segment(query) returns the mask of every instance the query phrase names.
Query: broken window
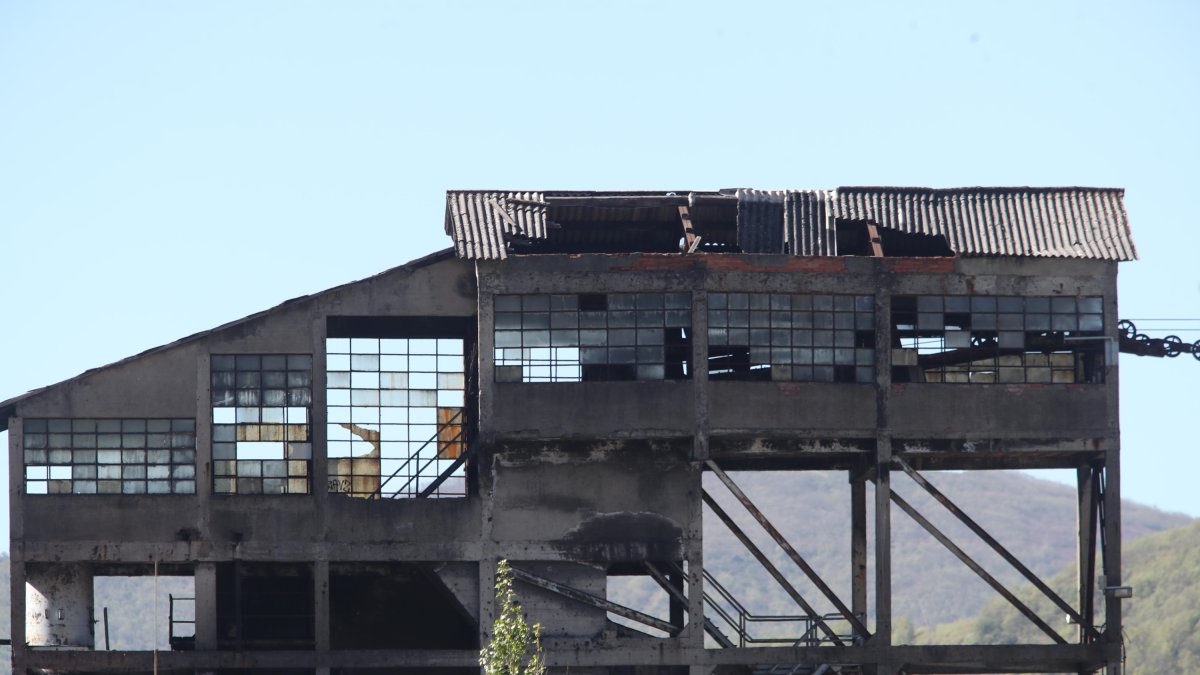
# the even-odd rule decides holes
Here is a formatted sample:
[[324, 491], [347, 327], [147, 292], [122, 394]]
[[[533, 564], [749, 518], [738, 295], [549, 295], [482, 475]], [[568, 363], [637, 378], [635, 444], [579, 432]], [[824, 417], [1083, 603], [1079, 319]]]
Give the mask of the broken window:
[[744, 293], [710, 293], [708, 297], [709, 377], [715, 380], [759, 380], [869, 383], [874, 381], [874, 300], [872, 296]]
[[992, 383], [1071, 383], [1103, 381], [1104, 358], [1103, 305], [1102, 297], [1013, 296], [897, 296], [892, 299], [893, 342], [893, 382]]
[[495, 365], [497, 382], [570, 382], [608, 380], [654, 380], [690, 378], [691, 342], [691, 293], [572, 294], [501, 295], [495, 297]]
[[416, 497], [445, 472], [452, 471], [430, 496], [465, 496], [467, 492], [465, 465], [460, 459], [466, 450], [465, 425], [465, 375], [464, 342], [463, 338], [401, 338], [331, 337], [327, 339], [327, 422], [329, 491], [364, 498]]
[[310, 425], [312, 356], [307, 354], [291, 355], [213, 355], [211, 359], [213, 489], [216, 494], [308, 494], [312, 452]]
[[195, 490], [195, 421], [191, 419], [27, 419], [24, 424], [25, 494], [193, 494]]

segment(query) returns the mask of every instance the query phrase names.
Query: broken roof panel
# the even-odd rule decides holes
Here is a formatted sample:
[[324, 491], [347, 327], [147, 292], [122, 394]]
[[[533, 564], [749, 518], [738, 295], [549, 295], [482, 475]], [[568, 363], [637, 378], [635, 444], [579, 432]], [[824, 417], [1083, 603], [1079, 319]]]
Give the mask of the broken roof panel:
[[1136, 251], [1130, 235], [1121, 189], [1071, 187], [1061, 188], [967, 188], [945, 189], [872, 187], [849, 187], [836, 190], [836, 212], [838, 218], [873, 222], [881, 226], [908, 233], [944, 236], [953, 252], [963, 255], [1062, 257], [1119, 260], [1136, 260]]
[[[802, 190], [770, 191], [745, 189], [716, 192], [527, 192], [455, 191], [447, 194], [446, 231], [454, 239], [457, 256], [469, 259], [505, 259], [512, 246], [553, 239], [558, 228], [574, 224], [573, 217], [599, 209], [611, 216], [601, 219], [588, 216], [590, 228], [615, 228], [610, 238], [629, 239], [626, 250], [652, 250], [637, 248], [637, 237], [649, 237], [649, 229], [637, 226], [649, 208], [670, 215], [672, 207], [692, 205], [694, 219], [705, 220], [705, 208], [720, 220], [719, 209], [736, 210], [737, 251], [752, 253], [791, 253], [803, 256], [837, 255], [837, 221], [868, 221], [900, 232], [944, 237], [953, 253], [966, 256], [1009, 256], [1064, 257], [1120, 261], [1136, 259], [1121, 189], [1073, 187], [1056, 188], [988, 187], [940, 189], [903, 187], [845, 187], [834, 190]], [[543, 252], [589, 252], [564, 240], [560, 245], [542, 248]], [[654, 230], [655, 251], [662, 249], [662, 232]]]

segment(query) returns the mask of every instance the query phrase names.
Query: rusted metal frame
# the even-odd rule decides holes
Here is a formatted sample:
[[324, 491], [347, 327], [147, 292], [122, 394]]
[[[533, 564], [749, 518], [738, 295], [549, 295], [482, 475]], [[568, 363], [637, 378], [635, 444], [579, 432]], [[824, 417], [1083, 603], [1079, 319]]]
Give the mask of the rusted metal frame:
[[689, 207], [690, 206], [682, 205], [678, 207], [684, 239], [686, 253], [694, 253], [699, 245], [700, 239], [695, 233]]
[[[820, 615], [801, 595], [779, 570], [770, 561], [767, 557], [736, 524], [733, 520], [706, 491], [701, 490], [702, 499], [751, 554], [776, 581], [806, 614], [811, 621], [820, 626], [827, 636], [839, 647], [844, 644], [833, 629], [824, 622]], [[809, 575], [811, 579], [816, 575]], [[856, 625], [852, 620], [851, 624]]]
[[679, 628], [665, 621], [564, 584], [543, 578], [515, 567], [510, 567], [513, 577], [524, 582], [563, 596], [569, 599], [601, 609], [662, 631], [674, 636], [678, 633]]
[[726, 486], [809, 579], [836, 608], [855, 630], [866, 639], [872, 635], [865, 625], [828, 586], [820, 576], [791, 545], [749, 498], [736, 484], [713, 460], [709, 459], [705, 463], [721, 481]]
[[1042, 581], [1038, 576], [1018, 559], [943, 493], [934, 486], [901, 457], [897, 456], [893, 459], [914, 481], [950, 512], [1019, 572], [1045, 596], [1061, 609], [1076, 622], [1087, 629], [1094, 637], [1099, 638], [1099, 633], [1067, 602]]
[[1069, 643], [1010, 591], [983, 568], [913, 507], [896, 493], [892, 491], [891, 496], [892, 501], [983, 580], [1008, 601], [1022, 614], [1057, 643], [1065, 645]]
[[877, 225], [873, 222], [868, 221], [865, 223], [872, 252], [872, 257], [884, 257], [881, 237]]
[[1078, 526], [1079, 547], [1078, 578], [1078, 592], [1082, 618], [1087, 622], [1080, 627], [1080, 641], [1087, 642], [1090, 634], [1085, 627], [1098, 635], [1094, 627], [1095, 595], [1096, 591], [1095, 574], [1096, 570], [1097, 516], [1099, 496], [1099, 487], [1095, 471], [1090, 465], [1077, 468]]
[[[687, 596], [668, 579], [652, 562], [647, 561], [643, 563], [649, 574], [658, 585], [675, 601], [686, 604]], [[714, 623], [706, 617], [704, 621], [704, 629], [710, 635], [723, 647], [729, 648], [735, 645], [722, 633], [718, 629]], [[676, 626], [681, 629], [684, 626]]]

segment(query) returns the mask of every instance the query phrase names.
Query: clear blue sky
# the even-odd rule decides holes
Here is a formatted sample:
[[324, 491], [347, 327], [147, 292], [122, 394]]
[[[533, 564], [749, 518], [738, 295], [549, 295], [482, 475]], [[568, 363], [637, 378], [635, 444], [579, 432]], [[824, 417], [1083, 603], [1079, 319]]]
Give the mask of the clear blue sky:
[[[8, 0], [0, 5], [0, 284], [0, 400], [302, 295], [381, 271], [449, 244], [441, 231], [446, 188], [686, 189], [812, 187], [847, 185], [1123, 185], [1141, 261], [1121, 266], [1121, 313], [1128, 318], [1200, 318], [1200, 270], [1194, 226], [1200, 154], [1200, 3], [629, 3], [171, 2], [57, 2]], [[1200, 517], [1200, 446], [1195, 439], [1200, 363], [1188, 356], [1168, 361], [1124, 356], [1121, 362], [1126, 497]]]

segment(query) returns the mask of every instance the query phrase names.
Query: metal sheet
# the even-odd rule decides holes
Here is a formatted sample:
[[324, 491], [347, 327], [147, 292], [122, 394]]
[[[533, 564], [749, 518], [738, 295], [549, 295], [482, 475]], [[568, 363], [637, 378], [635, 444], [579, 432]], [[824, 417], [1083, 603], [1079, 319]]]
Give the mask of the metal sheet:
[[738, 189], [737, 194], [737, 240], [741, 252], [775, 254], [784, 252], [784, 202], [789, 193], [781, 190], [768, 190]]
[[541, 192], [475, 192], [453, 191], [447, 193], [445, 232], [454, 239], [456, 255], [460, 258], [473, 259], [505, 259], [507, 255], [507, 238], [542, 239], [546, 238], [546, 206]]
[[1138, 256], [1130, 235], [1121, 189], [1071, 187], [1057, 188], [965, 188], [943, 189], [876, 187], [843, 187], [836, 191], [834, 209], [836, 218], [876, 222], [880, 226], [908, 233], [944, 236], [952, 250], [961, 255], [1061, 257], [1114, 260], [1133, 260]]
[[[747, 253], [777, 253], [787, 251], [800, 256], [836, 256], [836, 220], [865, 220], [904, 233], [943, 236], [956, 254], [971, 256], [1024, 256], [1122, 260], [1136, 260], [1121, 189], [1073, 187], [981, 187], [938, 189], [911, 187], [844, 187], [833, 190], [736, 190], [738, 248]], [[456, 255], [469, 259], [505, 259], [509, 239], [537, 240], [547, 238], [547, 198], [576, 197], [556, 218], [579, 218], [593, 222], [612, 218], [614, 200], [626, 206], [620, 219], [630, 223], [673, 218], [676, 203], [684, 193], [611, 192], [575, 193], [456, 191], [447, 194], [446, 233], [454, 238]], [[730, 200], [730, 193], [689, 193]], [[627, 231], [613, 231], [613, 237], [637, 236]], [[637, 202], [640, 206], [631, 209], [626, 202]], [[587, 207], [589, 198], [597, 203]]]

